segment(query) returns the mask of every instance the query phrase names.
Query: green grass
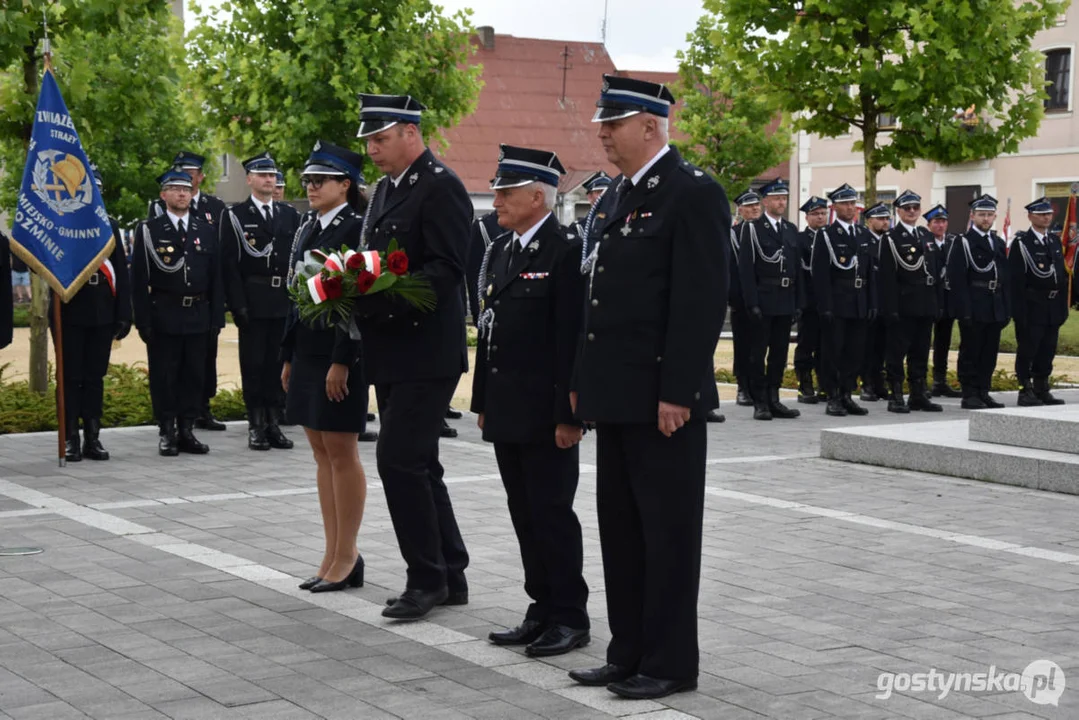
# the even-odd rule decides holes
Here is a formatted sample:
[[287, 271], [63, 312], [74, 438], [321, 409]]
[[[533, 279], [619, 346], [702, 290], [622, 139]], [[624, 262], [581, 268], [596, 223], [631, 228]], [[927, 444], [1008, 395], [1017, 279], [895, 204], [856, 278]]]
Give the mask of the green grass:
[[[1073, 309], [1065, 323], [1061, 326], [1057, 349], [1057, 356], [1079, 356], [1079, 311]], [[1011, 322], [1001, 331], [1000, 352], [1012, 353], [1016, 352], [1015, 327]], [[951, 349], [958, 350], [960, 337], [957, 325], [953, 332]]]

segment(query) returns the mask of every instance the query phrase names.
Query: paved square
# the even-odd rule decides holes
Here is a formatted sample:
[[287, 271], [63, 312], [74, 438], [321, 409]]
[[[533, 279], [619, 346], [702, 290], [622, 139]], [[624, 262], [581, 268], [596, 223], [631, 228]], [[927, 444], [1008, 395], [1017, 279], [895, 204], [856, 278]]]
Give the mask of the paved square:
[[[799, 421], [753, 422], [750, 409], [725, 404], [728, 423], [709, 426], [709, 465], [700, 605], [701, 673], [699, 691], [654, 702], [623, 701], [601, 688], [576, 687], [565, 670], [602, 663], [608, 637], [595, 509], [594, 438], [586, 437], [576, 507], [583, 523], [594, 642], [584, 650], [541, 662], [485, 641], [489, 630], [519, 623], [527, 603], [516, 543], [490, 446], [482, 443], [471, 416], [455, 423], [462, 436], [440, 445], [451, 493], [471, 558], [469, 605], [439, 609], [422, 622], [396, 625], [379, 616], [384, 599], [404, 588], [404, 573], [369, 444], [360, 445], [371, 488], [359, 543], [367, 564], [366, 586], [359, 590], [313, 596], [295, 588], [321, 558], [322, 538], [310, 455], [294, 427], [295, 451], [249, 452], [243, 424], [199, 436], [213, 448], [208, 457], [158, 458], [153, 427], [105, 431], [102, 436], [114, 460], [56, 466], [54, 435], [0, 436], [0, 547], [41, 545], [44, 554], [0, 559], [0, 719], [258, 718], [632, 718], [817, 719], [1079, 718], [1079, 497], [819, 460], [819, 430], [827, 427], [964, 418], [956, 401], [945, 401], [946, 413], [893, 416], [876, 402], [867, 418], [826, 418], [822, 406], [803, 407]], [[1069, 683], [1055, 706], [1037, 685], [1030, 701], [1014, 676], [1036, 660], [1053, 661]], [[1079, 405], [1079, 390], [1059, 394]]]

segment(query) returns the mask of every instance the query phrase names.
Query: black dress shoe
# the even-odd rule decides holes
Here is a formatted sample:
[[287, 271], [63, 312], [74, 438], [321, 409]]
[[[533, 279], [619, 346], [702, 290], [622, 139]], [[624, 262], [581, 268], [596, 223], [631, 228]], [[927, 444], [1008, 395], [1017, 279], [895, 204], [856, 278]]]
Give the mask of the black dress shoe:
[[268, 421], [265, 432], [266, 438], [270, 446], [275, 449], [293, 449], [294, 445], [293, 441], [285, 436], [280, 428], [280, 423], [284, 420], [283, 415], [279, 409], [270, 409], [269, 414]]
[[378, 433], [375, 431], [365, 431], [358, 434], [358, 442], [376, 442], [378, 439]]
[[868, 414], [868, 410], [855, 403], [848, 392], [841, 397], [841, 402], [843, 407], [849, 415], [863, 416]]
[[526, 620], [515, 628], [502, 631], [494, 631], [489, 634], [488, 638], [493, 644], [502, 646], [511, 645], [528, 645], [544, 634], [545, 624], [535, 620]]
[[449, 594], [447, 589], [443, 588], [437, 591], [427, 591], [409, 588], [393, 604], [383, 608], [381, 615], [388, 618], [410, 620], [422, 618], [434, 608], [446, 600]]
[[445, 418], [457, 420], [462, 418], [463, 416], [462, 412], [449, 407], [445, 414]]
[[932, 387], [932, 395], [939, 397], [958, 398], [962, 397], [962, 393], [954, 389], [945, 382], [935, 382]]
[[998, 409], [1006, 407], [1004, 404], [999, 402], [994, 399], [986, 392], [981, 394], [980, 398], [985, 405], [989, 409]]
[[974, 410], [988, 409], [988, 407], [979, 396], [972, 396], [964, 398], [961, 402], [961, 408], [965, 409]]
[[84, 433], [83, 456], [87, 459], [98, 461], [106, 461], [110, 459], [110, 455], [99, 440], [100, 424], [100, 419], [84, 419]]
[[213, 431], [222, 431], [226, 430], [226, 425], [215, 418], [209, 408], [205, 408], [195, 420], [195, 427], [199, 429]]
[[736, 400], [736, 406], [752, 407], [754, 403], [748, 392], [743, 388], [739, 387], [737, 391]]
[[697, 688], [697, 679], [683, 681], [654, 678], [640, 674], [637, 674], [618, 682], [613, 682], [607, 686], [608, 690], [622, 697], [633, 699], [658, 699], [679, 692], [689, 691]]
[[341, 581], [333, 582], [322, 579], [308, 589], [313, 593], [340, 591], [350, 587], [362, 587], [364, 583], [364, 560], [360, 554], [351, 572]]
[[80, 462], [83, 458], [80, 439], [77, 427], [72, 434], [70, 432], [65, 442], [65, 460], [68, 462]]
[[450, 427], [444, 420], [440, 432], [440, 437], [447, 438], [456, 438], [458, 435], [458, 431], [454, 428]]
[[[440, 606], [460, 606], [467, 605], [469, 601], [468, 590], [449, 591], [446, 600], [440, 603]], [[399, 599], [399, 596], [395, 596], [386, 599], [385, 603], [387, 606], [392, 605]]]
[[302, 590], [309, 590], [323, 580], [317, 576], [312, 576], [298, 585], [298, 588]]
[[187, 420], [181, 420], [179, 424], [178, 447], [179, 451], [191, 454], [205, 454], [209, 452], [210, 448], [195, 437], [192, 431], [191, 421]]
[[712, 410], [707, 413], [706, 417], [706, 421], [712, 423], [721, 423], [725, 422], [725, 416], [715, 410]]
[[366, 415], [366, 420], [367, 422], [371, 422], [375, 421], [376, 418], [375, 413], [368, 412]]
[[531, 657], [544, 657], [564, 654], [590, 643], [590, 634], [588, 629], [576, 629], [557, 624], [550, 627], [545, 631], [533, 642], [525, 648], [526, 654]]
[[598, 668], [572, 670], [568, 672], [569, 677], [579, 684], [587, 686], [603, 686], [622, 681], [634, 675], [634, 670], [626, 666], [615, 664], [607, 664]]

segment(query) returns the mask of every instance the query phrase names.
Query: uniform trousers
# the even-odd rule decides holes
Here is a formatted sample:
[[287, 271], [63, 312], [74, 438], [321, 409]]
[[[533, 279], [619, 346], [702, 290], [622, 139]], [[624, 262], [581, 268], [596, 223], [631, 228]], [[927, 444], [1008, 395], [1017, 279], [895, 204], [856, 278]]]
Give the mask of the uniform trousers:
[[885, 321], [878, 318], [867, 323], [865, 342], [864, 362], [859, 372], [862, 379], [863, 385], [870, 385], [883, 375], [887, 341], [887, 333], [889, 329]]
[[204, 381], [201, 395], [202, 403], [202, 408], [208, 408], [211, 399], [216, 395], [217, 387], [217, 362], [219, 335], [220, 329], [214, 328], [209, 333], [206, 339], [206, 349], [204, 359], [203, 377]]
[[904, 377], [904, 359], [907, 365], [906, 379], [912, 383], [916, 381], [924, 382], [928, 371], [928, 362], [933, 322], [932, 317], [913, 317], [901, 316], [896, 320], [887, 321], [885, 361], [887, 380], [889, 384], [902, 384]]
[[85, 421], [101, 419], [103, 408], [103, 378], [107, 372], [115, 330], [113, 324], [90, 326], [65, 324], [62, 329], [64, 369], [64, 390], [65, 414], [68, 431], [76, 430], [79, 417]]
[[960, 344], [958, 360], [958, 377], [964, 397], [970, 397], [989, 392], [992, 377], [997, 361], [1001, 331], [1006, 323], [970, 321], [960, 323]]
[[1032, 378], [1042, 379], [1051, 376], [1059, 335], [1059, 325], [1034, 324], [1016, 320], [1015, 326], [1017, 345], [1015, 372], [1020, 384], [1026, 386]]
[[822, 371], [820, 353], [821, 331], [819, 313], [814, 309], [806, 309], [802, 313], [797, 325], [797, 342], [794, 354], [794, 366], [797, 371], [816, 371], [819, 382]]
[[468, 590], [464, 572], [469, 559], [443, 478], [444, 471], [438, 457], [438, 446], [443, 420], [459, 378], [455, 377], [433, 380], [377, 384], [375, 388], [380, 420], [380, 431], [376, 447], [377, 465], [400, 550], [407, 566], [407, 588], [433, 592], [448, 586], [450, 593]]
[[526, 619], [545, 624], [558, 624], [577, 629], [590, 628], [586, 607], [588, 588], [583, 577], [582, 531], [573, 507], [579, 476], [579, 445], [563, 450], [555, 445], [552, 428], [551, 439], [542, 443], [494, 443], [495, 454], [507, 498], [510, 515], [519, 543], [525, 577], [524, 590], [533, 601], [527, 610]]
[[678, 680], [696, 679], [699, 667], [697, 608], [700, 573], [707, 435], [704, 418], [691, 420], [668, 438], [660, 433], [655, 423], [627, 424], [599, 423], [597, 429], [597, 507], [611, 640], [607, 652], [607, 662], [625, 666], [651, 677]]
[[933, 383], [946, 383], [947, 375], [953, 328], [955, 322], [954, 318], [944, 317], [934, 322], [933, 327]]
[[834, 317], [831, 321], [821, 320], [821, 354], [823, 371], [822, 386], [826, 392], [849, 392], [855, 388], [856, 378], [864, 360], [867, 325], [866, 320], [862, 319]]
[[750, 356], [751, 341], [749, 335], [747, 312], [745, 308], [732, 306], [730, 310], [730, 321], [733, 338], [733, 373], [740, 383], [748, 382], [750, 369]]
[[148, 359], [151, 396], [155, 416], [159, 422], [179, 419], [192, 420], [198, 415], [204, 392], [203, 386], [206, 363], [205, 357], [209, 335], [205, 333], [174, 335], [155, 331], [148, 347]]
[[767, 402], [768, 398], [769, 388], [780, 388], [788, 359], [792, 318], [788, 315], [765, 315], [760, 318], [753, 318], [748, 322], [751, 342], [750, 353], [749, 374], [753, 397], [756, 402]]
[[244, 403], [248, 410], [257, 409], [280, 409], [284, 402], [284, 393], [281, 383], [282, 362], [279, 357], [279, 349], [284, 330], [285, 318], [250, 319], [245, 327], [239, 330], [239, 355]]

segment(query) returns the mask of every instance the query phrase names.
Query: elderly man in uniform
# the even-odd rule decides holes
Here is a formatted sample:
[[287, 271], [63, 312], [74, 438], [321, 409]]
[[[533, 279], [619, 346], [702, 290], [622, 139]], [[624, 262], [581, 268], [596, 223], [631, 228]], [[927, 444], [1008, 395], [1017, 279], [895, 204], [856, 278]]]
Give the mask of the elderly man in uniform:
[[812, 274], [821, 322], [821, 351], [824, 374], [822, 384], [829, 396], [826, 414], [834, 416], [865, 415], [869, 412], [850, 397], [865, 354], [866, 326], [868, 321], [876, 315], [874, 252], [869, 232], [855, 223], [857, 192], [846, 183], [827, 195], [837, 217], [833, 223], [817, 232], [812, 253]]
[[277, 172], [276, 163], [268, 151], [246, 160], [243, 164], [251, 194], [248, 199], [231, 207], [226, 213], [220, 227], [223, 279], [228, 304], [239, 333], [239, 351], [243, 394], [249, 424], [248, 447], [253, 450], [291, 449], [294, 443], [282, 433], [284, 395], [280, 380], [282, 367], [278, 351], [290, 306], [287, 283], [293, 238], [299, 226], [299, 214], [286, 212], [272, 197]]
[[570, 407], [569, 386], [580, 327], [583, 279], [579, 271], [579, 238], [570, 239], [552, 213], [563, 167], [553, 152], [503, 145], [492, 188], [500, 226], [510, 231], [487, 250], [479, 289], [483, 304], [471, 410], [476, 413], [484, 439], [493, 444], [524, 566], [526, 592], [533, 601], [520, 625], [512, 629], [489, 633], [495, 645], [524, 645], [528, 656], [560, 655], [590, 642], [581, 527], [572, 507], [579, 477], [579, 444], [584, 430]]
[[827, 200], [812, 195], [799, 209], [805, 214], [806, 228], [798, 234], [801, 268], [799, 282], [803, 288], [803, 307], [797, 325], [797, 342], [794, 354], [794, 366], [799, 385], [798, 403], [817, 404], [820, 400], [814, 387], [813, 374], [814, 371], [819, 385], [822, 373], [820, 354], [820, 321], [812, 281], [811, 265], [813, 245], [817, 231], [828, 224]]
[[1052, 395], [1049, 388], [1049, 380], [1056, 351], [1060, 327], [1068, 318], [1068, 278], [1060, 236], [1050, 231], [1053, 215], [1052, 205], [1046, 197], [1042, 197], [1025, 206], [1031, 227], [1014, 238], [1008, 257], [1011, 268], [1012, 302], [1017, 344], [1015, 371], [1020, 384], [1018, 406], [1059, 405], [1065, 402]]
[[760, 202], [760, 195], [750, 188], [734, 199], [737, 210], [738, 222], [731, 231], [731, 246], [729, 270], [729, 287], [728, 298], [733, 350], [733, 371], [737, 385], [736, 405], [741, 406], [752, 407], [754, 403], [749, 391], [750, 383], [750, 352], [752, 344], [747, 310], [742, 292], [738, 259], [740, 251], [740, 240], [742, 225], [757, 220], [763, 212]]
[[972, 226], [966, 233], [955, 240], [947, 264], [950, 299], [960, 326], [960, 341], [958, 371], [963, 397], [961, 406], [966, 409], [1000, 408], [1004, 406], [989, 395], [991, 381], [997, 362], [1001, 330], [1007, 325], [1011, 315], [1010, 270], [1007, 259], [1007, 244], [991, 230], [996, 217], [997, 201], [991, 195], [984, 194], [971, 202]]
[[779, 391], [787, 363], [792, 323], [803, 302], [798, 278], [801, 258], [795, 226], [784, 218], [789, 195], [789, 186], [781, 179], [776, 179], [760, 188], [764, 212], [758, 220], [741, 223], [738, 234], [739, 246], [738, 267], [743, 299], [749, 315], [748, 330], [751, 338], [749, 375], [755, 420], [790, 419], [799, 417], [800, 411], [788, 408], [780, 402]]
[[722, 326], [728, 276], [728, 244], [716, 240], [730, 234], [729, 204], [723, 189], [706, 173], [685, 160], [668, 143], [668, 116], [674, 98], [665, 86], [628, 77], [606, 76], [594, 121], [601, 123], [598, 134], [610, 162], [622, 171], [598, 205], [589, 240], [595, 240], [586, 265], [589, 283], [572, 400], [580, 418], [597, 426], [597, 504], [611, 639], [604, 667], [571, 671], [572, 678], [583, 685], [606, 685], [610, 691], [628, 698], [656, 698], [696, 688], [699, 665], [697, 624], [707, 438], [704, 415], [715, 406], [711, 356]]
[[937, 204], [923, 215], [931, 236], [931, 242], [939, 253], [940, 262], [939, 273], [937, 277], [940, 303], [938, 317], [933, 326], [932, 362], [933, 366], [931, 396], [955, 398], [961, 397], [961, 393], [950, 386], [947, 377], [952, 335], [955, 320], [950, 304], [946, 271], [948, 259], [956, 236], [947, 233], [948, 223], [948, 213], [943, 204]]
[[408, 257], [410, 271], [424, 274], [438, 298], [432, 313], [417, 312], [404, 303], [380, 294], [358, 299], [355, 314], [364, 341], [363, 353], [368, 382], [374, 383], [381, 425], [377, 448], [377, 464], [400, 549], [408, 567], [405, 591], [382, 611], [387, 618], [418, 619], [440, 604], [467, 604], [467, 585], [464, 573], [469, 558], [456, 521], [438, 457], [439, 432], [461, 373], [467, 369], [464, 279], [472, 206], [462, 181], [426, 148], [419, 127], [425, 106], [407, 95], [361, 95], [360, 137], [366, 139], [368, 156], [384, 175], [373, 189], [361, 239], [371, 250], [384, 251], [394, 239]]
[[220, 330], [224, 323], [224, 296], [219, 261], [217, 229], [189, 211], [192, 187], [190, 175], [172, 169], [158, 178], [165, 212], [142, 223], [136, 229], [131, 269], [135, 327], [147, 346], [151, 397], [160, 429], [159, 452], [162, 456], [175, 456], [180, 452], [203, 454], [210, 450], [193, 435], [194, 422], [199, 413], [205, 379], [207, 347], [212, 329]]

